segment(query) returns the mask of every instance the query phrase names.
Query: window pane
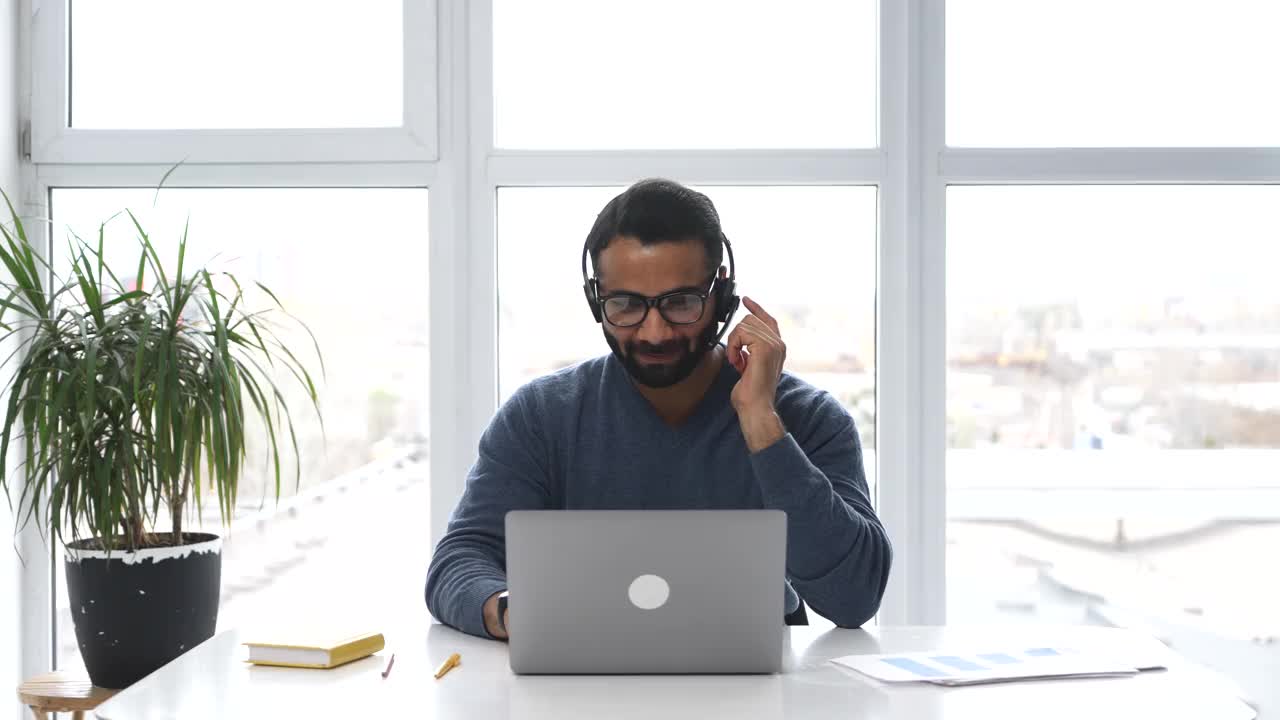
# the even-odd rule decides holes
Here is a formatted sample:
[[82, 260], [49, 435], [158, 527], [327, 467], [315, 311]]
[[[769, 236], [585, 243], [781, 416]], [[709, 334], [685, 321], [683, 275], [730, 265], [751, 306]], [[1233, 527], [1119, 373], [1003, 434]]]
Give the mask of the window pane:
[[948, 193], [948, 620], [956, 622], [1035, 622], [1116, 624], [1154, 630], [1180, 651], [1235, 678], [1249, 695], [1280, 708], [1273, 679], [1280, 660], [1276, 648], [1255, 645], [1251, 638], [1275, 635], [1280, 582], [1248, 557], [1280, 540], [1280, 286], [1274, 279], [1280, 259], [1278, 186], [1060, 186], [1056, 187], [952, 187]]
[[946, 7], [947, 142], [954, 146], [1021, 147], [1204, 146], [1263, 146], [1280, 144], [1280, 94], [1264, 89], [1274, 86], [1275, 69], [1280, 66], [1280, 44], [1275, 43], [1275, 29], [1280, 26], [1280, 4], [1269, 0], [1199, 0], [1173, 3], [1160, 0], [947, 0]]
[[494, 0], [494, 140], [497, 147], [545, 149], [828, 148], [876, 146], [877, 20], [875, 0], [802, 0], [785, 6], [759, 1], [722, 0], [630, 2]]
[[[295, 486], [291, 451], [284, 454], [281, 506], [275, 504], [263, 460], [262, 431], [247, 433], [251, 446], [239, 490], [236, 521], [229, 534], [219, 525], [216, 499], [204, 502], [203, 530], [224, 535], [220, 630], [258, 621], [281, 621], [280, 608], [303, 607], [312, 614], [341, 614], [359, 606], [366, 618], [373, 607], [408, 618], [421, 611], [421, 581], [430, 549], [421, 536], [429, 518], [427, 483], [428, 427], [427, 190], [417, 189], [164, 189], [153, 209], [154, 190], [67, 189], [53, 191], [56, 262], [66, 268], [66, 228], [95, 239], [99, 223], [126, 207], [138, 214], [165, 262], [173, 263], [184, 222], [191, 221], [187, 261], [233, 272], [244, 282], [260, 281], [277, 295], [287, 311], [308, 324], [323, 352], [327, 378], [319, 381], [325, 436], [292, 378], [275, 376], [294, 416], [302, 462], [300, 486]], [[107, 224], [105, 245], [108, 262], [132, 277], [139, 249], [126, 217]], [[58, 563], [57, 666], [74, 667], [80, 663], [65, 587], [65, 573]], [[389, 565], [366, 562], [389, 547], [410, 555]], [[310, 347], [305, 333], [282, 333], [282, 338], [294, 351]], [[373, 596], [358, 592], [367, 587], [386, 588]], [[301, 357], [318, 374], [313, 353]]]
[[[835, 395], [853, 414], [866, 450], [868, 481], [873, 482], [874, 417], [876, 189], [869, 187], [702, 187], [716, 205], [736, 256], [738, 290], [756, 299], [778, 320], [788, 351], [786, 370]], [[543, 374], [610, 351], [584, 300], [579, 262], [585, 238], [599, 210], [624, 188], [501, 188], [498, 197], [499, 263], [499, 368], [501, 400], [505, 401], [520, 385]], [[734, 324], [742, 319], [745, 308], [735, 316]]]
[[172, 2], [168, 0], [134, 0], [114, 3], [97, 0], [70, 2], [71, 126], [98, 129], [189, 129], [397, 127], [402, 124], [403, 79], [401, 2], [397, 0], [367, 0], [356, 6], [308, 2], [304, 0]]

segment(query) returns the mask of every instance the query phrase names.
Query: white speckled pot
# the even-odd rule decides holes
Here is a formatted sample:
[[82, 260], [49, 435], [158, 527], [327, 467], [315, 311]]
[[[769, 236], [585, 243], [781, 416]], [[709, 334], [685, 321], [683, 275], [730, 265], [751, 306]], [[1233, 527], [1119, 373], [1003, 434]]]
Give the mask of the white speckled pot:
[[135, 552], [88, 550], [69, 543], [65, 561], [70, 604], [80, 651], [93, 684], [105, 688], [124, 688], [214, 635], [220, 591], [221, 538], [208, 533], [184, 533], [185, 546], [143, 549]]

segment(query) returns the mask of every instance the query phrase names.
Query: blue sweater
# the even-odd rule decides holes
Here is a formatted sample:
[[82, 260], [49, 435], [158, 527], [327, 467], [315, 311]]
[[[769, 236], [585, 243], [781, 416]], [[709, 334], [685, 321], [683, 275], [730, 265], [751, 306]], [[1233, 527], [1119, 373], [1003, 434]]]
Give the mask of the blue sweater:
[[516, 509], [778, 509], [787, 512], [786, 611], [795, 612], [801, 596], [814, 610], [842, 627], [858, 627], [875, 614], [887, 583], [892, 553], [887, 536], [870, 503], [859, 441], [852, 418], [832, 396], [784, 372], [774, 405], [788, 433], [778, 442], [752, 455], [748, 450], [729, 396], [740, 375], [727, 361], [689, 419], [677, 427], [667, 425], [633, 385], [620, 361], [608, 354], [526, 384], [498, 411], [480, 440], [478, 460], [469, 472], [464, 493], [431, 560], [425, 591], [427, 606], [437, 620], [473, 635], [488, 637], [481, 612], [485, 599], [506, 588], [504, 526], [506, 512]]

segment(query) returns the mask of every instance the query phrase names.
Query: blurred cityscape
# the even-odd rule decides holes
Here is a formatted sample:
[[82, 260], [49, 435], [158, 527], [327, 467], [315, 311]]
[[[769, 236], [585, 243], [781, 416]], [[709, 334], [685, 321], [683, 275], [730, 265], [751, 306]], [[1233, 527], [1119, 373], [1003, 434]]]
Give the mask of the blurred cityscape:
[[1280, 304], [1241, 301], [1211, 304], [1175, 297], [1147, 305], [1135, 303], [1120, 307], [1084, 307], [1079, 303], [993, 308], [983, 313], [967, 312], [951, 321], [949, 343], [948, 409], [949, 447], [958, 448], [998, 447], [1104, 449], [1280, 448]]

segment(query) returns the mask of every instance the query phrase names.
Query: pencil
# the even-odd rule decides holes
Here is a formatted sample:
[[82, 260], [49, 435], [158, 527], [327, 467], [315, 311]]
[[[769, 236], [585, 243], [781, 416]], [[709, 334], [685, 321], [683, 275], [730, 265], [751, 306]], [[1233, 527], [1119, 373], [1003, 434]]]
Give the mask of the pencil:
[[441, 678], [451, 670], [460, 664], [460, 656], [458, 653], [454, 653], [441, 664], [435, 675], [436, 680]]

